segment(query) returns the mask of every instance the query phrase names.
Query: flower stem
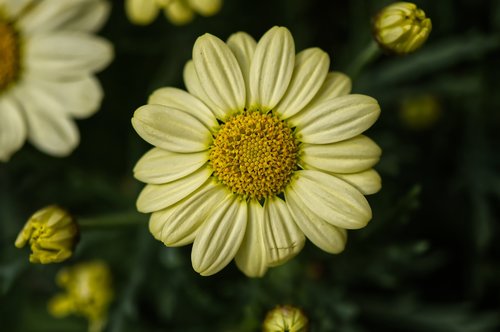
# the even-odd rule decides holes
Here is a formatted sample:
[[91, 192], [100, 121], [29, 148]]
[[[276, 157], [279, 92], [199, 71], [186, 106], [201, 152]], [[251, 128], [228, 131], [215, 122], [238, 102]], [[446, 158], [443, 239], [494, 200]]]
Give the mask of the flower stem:
[[79, 218], [78, 221], [80, 228], [85, 229], [108, 228], [137, 225], [143, 223], [145, 224], [147, 220], [146, 215], [138, 213], [137, 211], [128, 211], [122, 212], [114, 213], [87, 218]]
[[357, 77], [363, 68], [367, 65], [373, 61], [381, 54], [380, 49], [377, 43], [372, 39], [370, 42], [364, 49], [351, 63], [347, 68], [346, 73], [352, 78]]

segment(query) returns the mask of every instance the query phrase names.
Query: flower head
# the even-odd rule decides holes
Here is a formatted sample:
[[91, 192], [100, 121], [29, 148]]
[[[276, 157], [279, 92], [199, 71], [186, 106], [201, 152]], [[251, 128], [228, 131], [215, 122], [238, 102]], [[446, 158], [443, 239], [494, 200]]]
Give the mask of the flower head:
[[89, 332], [96, 332], [101, 331], [104, 327], [106, 320], [108, 308], [113, 298], [113, 294], [111, 278], [111, 273], [106, 263], [99, 261], [89, 261], [91, 262], [80, 263], [74, 266], [61, 269], [58, 273], [56, 277], [57, 284], [66, 291], [64, 293], [58, 294], [51, 299], [48, 304], [48, 309], [51, 314], [56, 317], [63, 317], [72, 314], [83, 316], [89, 320]]
[[222, 0], [126, 0], [125, 7], [127, 15], [132, 22], [139, 25], [146, 25], [155, 20], [160, 10], [163, 10], [166, 17], [174, 24], [179, 25], [183, 25], [192, 21], [195, 14], [199, 14], [203, 16], [212, 16], [219, 12], [222, 5]]
[[240, 32], [231, 36], [226, 43], [209, 33], [199, 37], [193, 48], [193, 59], [185, 65], [184, 80], [189, 92], [169, 87], [157, 90], [150, 96], [148, 105], [142, 106], [134, 113], [132, 124], [141, 137], [155, 146], [139, 160], [134, 170], [135, 177], [147, 184], [136, 201], [139, 212], [152, 213], [149, 226], [153, 235], [168, 246], [180, 246], [192, 243], [192, 263], [195, 270], [204, 276], [218, 272], [234, 258], [238, 267], [249, 276], [262, 276], [269, 266], [282, 264], [301, 251], [307, 237], [320, 248], [331, 253], [342, 252], [346, 239], [346, 230], [364, 227], [371, 218], [370, 206], [363, 195], [377, 192], [380, 187], [380, 178], [372, 168], [379, 158], [381, 151], [373, 141], [360, 134], [375, 122], [381, 109], [375, 99], [362, 95], [349, 95], [351, 85], [349, 77], [337, 72], [329, 72], [329, 56], [319, 48], [310, 48], [295, 54], [293, 37], [285, 27], [273, 27], [257, 42], [248, 34]]
[[20, 149], [27, 139], [41, 151], [54, 156], [66, 156], [79, 144], [79, 133], [72, 118], [84, 118], [94, 113], [99, 107], [102, 96], [102, 91], [98, 81], [92, 75], [106, 66], [112, 58], [112, 47], [108, 42], [91, 34], [102, 25], [107, 17], [109, 9], [108, 3], [102, 0], [86, 0], [70, 1], [46, 0], [30, 1], [0, 1], [0, 161], [8, 161], [13, 153]]
[[272, 310], [268, 312], [268, 313], [263, 324], [263, 332], [308, 332], [308, 319], [301, 310], [292, 306], [288, 305], [283, 306], [278, 306]]
[[65, 210], [55, 205], [51, 205], [36, 212], [31, 216], [19, 234], [15, 242], [15, 247], [23, 248], [28, 242], [32, 252], [29, 259], [31, 263], [39, 263], [44, 264], [61, 262], [69, 258], [72, 254], [79, 235], [78, 227], [72, 216]]
[[415, 4], [407, 2], [397, 2], [382, 9], [375, 17], [373, 21], [373, 35], [378, 44], [384, 49], [392, 53], [402, 55], [414, 52], [421, 47], [428, 37], [432, 29], [431, 19], [427, 18], [423, 10], [419, 9]]

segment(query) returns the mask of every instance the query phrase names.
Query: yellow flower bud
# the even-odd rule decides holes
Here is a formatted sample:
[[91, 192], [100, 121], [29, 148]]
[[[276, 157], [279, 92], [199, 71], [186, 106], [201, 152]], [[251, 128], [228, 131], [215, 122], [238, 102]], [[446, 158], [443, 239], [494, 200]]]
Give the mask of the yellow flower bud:
[[421, 47], [428, 37], [432, 29], [431, 19], [427, 18], [423, 10], [419, 9], [415, 4], [407, 2], [398, 2], [384, 8], [374, 17], [373, 24], [373, 35], [378, 44], [384, 49], [391, 53], [402, 55], [414, 52]]
[[23, 248], [28, 242], [32, 252], [29, 259], [31, 263], [39, 263], [44, 264], [61, 262], [69, 258], [72, 254], [79, 236], [78, 226], [71, 215], [63, 209], [55, 205], [51, 205], [36, 212], [31, 216], [19, 234], [15, 242], [15, 247]]
[[304, 332], [308, 331], [308, 319], [300, 309], [287, 305], [283, 306], [278, 306], [272, 310], [268, 312], [268, 313], [263, 324], [263, 332]]
[[439, 119], [441, 115], [441, 106], [438, 100], [433, 95], [422, 95], [417, 97], [407, 98], [402, 101], [399, 114], [402, 122], [405, 126], [413, 130], [424, 130], [433, 126]]
[[48, 310], [51, 315], [58, 318], [73, 314], [85, 317], [89, 322], [89, 331], [96, 332], [100, 331], [104, 328], [107, 318], [108, 308], [113, 298], [111, 273], [106, 263], [99, 261], [92, 261], [78, 264], [74, 266], [61, 269], [56, 276], [56, 282], [66, 292], [58, 294], [51, 299], [48, 304]]

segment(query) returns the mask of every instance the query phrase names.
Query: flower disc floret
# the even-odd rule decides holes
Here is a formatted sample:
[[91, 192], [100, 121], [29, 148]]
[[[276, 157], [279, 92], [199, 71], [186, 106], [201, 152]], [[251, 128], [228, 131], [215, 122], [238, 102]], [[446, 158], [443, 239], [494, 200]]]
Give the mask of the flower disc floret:
[[289, 181], [292, 174], [296, 167], [297, 145], [291, 128], [283, 121], [271, 113], [264, 114], [257, 111], [252, 111], [239, 114], [231, 118], [223, 125], [216, 135], [210, 151], [210, 160], [216, 177], [234, 192], [246, 196], [259, 199], [280, 193]]
[[18, 36], [13, 26], [8, 22], [3, 20], [0, 12], [0, 64], [1, 62], [0, 71], [0, 93], [4, 90], [13, 82], [17, 79], [20, 67], [20, 58], [19, 41]]

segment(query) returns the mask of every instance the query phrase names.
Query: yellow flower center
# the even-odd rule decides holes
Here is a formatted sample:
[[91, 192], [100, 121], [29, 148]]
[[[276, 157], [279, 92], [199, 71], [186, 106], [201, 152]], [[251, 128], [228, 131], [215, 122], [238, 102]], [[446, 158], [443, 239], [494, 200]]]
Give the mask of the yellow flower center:
[[14, 82], [18, 77], [20, 66], [20, 54], [19, 39], [17, 34], [11, 23], [4, 20], [0, 15], [0, 88], [0, 92], [6, 89], [10, 83]]
[[290, 127], [283, 121], [271, 114], [263, 114], [257, 111], [248, 111], [232, 117], [222, 126], [216, 135], [210, 151], [210, 161], [216, 177], [234, 192], [246, 196], [259, 199], [278, 194], [282, 192], [296, 167], [296, 162], [298, 147]]

